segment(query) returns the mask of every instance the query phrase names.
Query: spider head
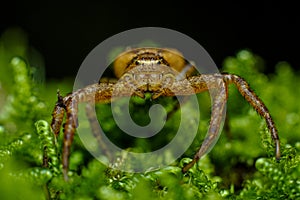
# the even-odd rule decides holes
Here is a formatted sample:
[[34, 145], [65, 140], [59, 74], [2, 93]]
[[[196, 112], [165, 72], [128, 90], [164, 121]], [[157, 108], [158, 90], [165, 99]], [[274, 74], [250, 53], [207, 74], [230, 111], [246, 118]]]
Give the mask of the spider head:
[[193, 66], [186, 68], [189, 62], [185, 59], [181, 53], [175, 49], [163, 48], [159, 48], [150, 47], [146, 48], [140, 48], [130, 49], [121, 54], [115, 59], [114, 64], [114, 72], [117, 78], [119, 78], [132, 69], [140, 65], [144, 66], [155, 65], [164, 65], [168, 66], [178, 72], [182, 72], [187, 75], [191, 74], [194, 70]]
[[153, 98], [159, 97], [155, 94], [161, 94], [164, 88], [169, 88], [176, 80], [176, 74], [179, 73], [169, 67], [164, 65], [146, 61], [139, 65], [133, 68], [124, 74], [119, 80], [127, 87], [131, 88], [131, 91], [134, 91], [134, 94], [143, 98], [145, 93], [151, 93], [154, 95]]

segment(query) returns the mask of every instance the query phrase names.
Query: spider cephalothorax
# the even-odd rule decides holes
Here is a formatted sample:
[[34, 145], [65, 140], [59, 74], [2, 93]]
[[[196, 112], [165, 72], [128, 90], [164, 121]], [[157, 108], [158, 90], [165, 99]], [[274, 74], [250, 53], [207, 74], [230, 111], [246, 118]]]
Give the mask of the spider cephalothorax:
[[[237, 88], [241, 94], [258, 113], [265, 119], [268, 128], [275, 143], [275, 155], [278, 160], [280, 157], [280, 146], [278, 134], [274, 123], [267, 108], [257, 95], [250, 89], [246, 81], [242, 78], [236, 75], [230, 74], [198, 74], [193, 75], [194, 67], [186, 60], [182, 56], [178, 51], [172, 49], [154, 48], [137, 48], [126, 51], [116, 58], [114, 65], [114, 72], [119, 81], [108, 81], [96, 83], [85, 87], [63, 97], [58, 94], [58, 100], [52, 114], [53, 117], [51, 125], [52, 129], [56, 136], [59, 134], [65, 113], [66, 111], [66, 122], [64, 126], [64, 134], [63, 153], [62, 158], [64, 178], [68, 178], [67, 174], [69, 163], [70, 148], [77, 125], [77, 117], [78, 103], [84, 102], [87, 103], [86, 109], [90, 109], [93, 103], [106, 103], [111, 101], [113, 97], [131, 96], [134, 95], [144, 98], [144, 93], [151, 93], [153, 99], [163, 96], [186, 95], [190, 95], [206, 91], [210, 88], [218, 88], [218, 94], [212, 105], [212, 109], [210, 125], [207, 136], [204, 140], [201, 147], [195, 155], [192, 161], [183, 168], [184, 173], [195, 164], [210, 148], [218, 135], [228, 94], [227, 90], [228, 84], [233, 83]], [[91, 123], [95, 123], [94, 116], [88, 116]], [[97, 132], [96, 128], [92, 127], [93, 131]]]

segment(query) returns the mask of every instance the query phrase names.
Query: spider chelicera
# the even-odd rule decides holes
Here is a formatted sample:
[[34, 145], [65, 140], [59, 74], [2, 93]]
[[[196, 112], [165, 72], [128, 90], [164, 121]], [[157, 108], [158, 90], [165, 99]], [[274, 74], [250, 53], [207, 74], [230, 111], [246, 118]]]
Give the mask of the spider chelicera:
[[[137, 48], [128, 50], [119, 55], [114, 62], [114, 72], [119, 81], [108, 81], [92, 84], [67, 95], [63, 97], [58, 93], [58, 100], [52, 114], [53, 117], [51, 127], [56, 137], [59, 133], [66, 112], [66, 120], [64, 126], [64, 135], [62, 159], [64, 179], [69, 179], [67, 174], [69, 165], [70, 148], [73, 141], [75, 130], [78, 125], [77, 118], [78, 104], [82, 102], [87, 103], [86, 108], [87, 110], [91, 109], [94, 103], [106, 103], [111, 101], [113, 97], [129, 97], [133, 95], [144, 98], [146, 93], [151, 93], [152, 100], [162, 96], [190, 95], [207, 91], [211, 88], [219, 88], [217, 96], [212, 105], [210, 124], [207, 135], [198, 151], [191, 162], [184, 166], [182, 170], [184, 173], [188, 170], [210, 149], [218, 135], [222, 119], [222, 114], [224, 110], [228, 95], [228, 84], [233, 83], [241, 94], [266, 122], [268, 128], [275, 145], [275, 153], [276, 159], [280, 159], [280, 144], [278, 134], [273, 120], [267, 108], [261, 100], [250, 88], [247, 82], [242, 78], [237, 75], [231, 74], [201, 74], [193, 75], [194, 67], [186, 60], [182, 56], [177, 50], [162, 48], [154, 48]], [[93, 116], [87, 112], [90, 121], [94, 132], [98, 131], [96, 126], [92, 125], [99, 122]]]

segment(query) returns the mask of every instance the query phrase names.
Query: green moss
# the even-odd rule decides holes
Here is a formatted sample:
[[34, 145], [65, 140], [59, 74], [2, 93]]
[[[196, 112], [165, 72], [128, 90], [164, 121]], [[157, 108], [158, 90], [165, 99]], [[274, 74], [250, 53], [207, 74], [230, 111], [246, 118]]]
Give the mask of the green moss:
[[[52, 110], [56, 100], [56, 91], [58, 87], [64, 95], [72, 90], [72, 83], [70, 79], [62, 80], [47, 80], [44, 85], [38, 84], [34, 74], [32, 63], [28, 57], [28, 43], [19, 31], [14, 37], [22, 37], [17, 44], [10, 42], [7, 33], [0, 39], [0, 72], [1, 94], [0, 103], [2, 108], [0, 112], [0, 199], [16, 199], [20, 197], [26, 199], [173, 199], [300, 199], [300, 193], [300, 109], [299, 105], [300, 93], [300, 74], [296, 72], [285, 62], [278, 63], [274, 74], [263, 74], [264, 64], [263, 59], [248, 50], [242, 50], [236, 56], [225, 59], [223, 71], [240, 75], [248, 81], [253, 89], [266, 104], [278, 128], [281, 141], [282, 158], [278, 163], [274, 157], [274, 145], [263, 119], [251, 108], [234, 87], [230, 86], [229, 91], [229, 98], [227, 106], [228, 122], [219, 140], [211, 152], [202, 159], [192, 168], [186, 174], [182, 174], [181, 167], [190, 161], [203, 139], [203, 135], [206, 131], [210, 115], [209, 111], [210, 107], [208, 94], [201, 94], [197, 96], [201, 104], [201, 120], [199, 128], [199, 134], [192, 145], [181, 158], [171, 165], [155, 171], [142, 173], [126, 173], [108, 168], [93, 157], [87, 152], [76, 134], [70, 161], [70, 179], [68, 183], [63, 180], [61, 165], [61, 153], [62, 135], [56, 141], [50, 130], [49, 125]], [[180, 118], [180, 112], [175, 112], [167, 122], [161, 135], [150, 141], [121, 137], [122, 132], [113, 121], [110, 106], [100, 104], [99, 119], [103, 125], [103, 129], [109, 132], [113, 140], [129, 141], [125, 148], [144, 147], [136, 150], [140, 152], [150, 151], [163, 145], [173, 139], [171, 132], [176, 131], [178, 122]], [[150, 108], [153, 103], [162, 103], [167, 111], [172, 111], [176, 106], [176, 101], [172, 98], [165, 98], [152, 102], [148, 99], [132, 98], [130, 105], [132, 117], [138, 124], [146, 125], [150, 121], [145, 108]], [[194, 110], [188, 105], [184, 107], [189, 110], [191, 115], [195, 114]], [[187, 129], [198, 124], [185, 124]], [[9, 73], [11, 78], [4, 77], [2, 73]], [[117, 106], [122, 107], [122, 102]]]

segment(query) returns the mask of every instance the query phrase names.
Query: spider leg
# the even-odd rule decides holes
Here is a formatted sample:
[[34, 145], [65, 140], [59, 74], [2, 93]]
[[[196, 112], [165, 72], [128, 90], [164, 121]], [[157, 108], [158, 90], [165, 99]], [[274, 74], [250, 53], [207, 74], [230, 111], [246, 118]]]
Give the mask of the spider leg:
[[61, 126], [62, 124], [65, 111], [65, 106], [63, 101], [63, 97], [60, 94], [58, 90], [57, 93], [58, 99], [55, 105], [55, 107], [52, 113], [52, 119], [51, 126], [52, 130], [56, 137], [57, 137], [60, 131]]
[[103, 103], [101, 102], [109, 101], [111, 97], [112, 89], [113, 84], [107, 83], [95, 83], [97, 84], [90, 85], [82, 89], [76, 91], [63, 98], [64, 105], [66, 112], [66, 122], [64, 125], [64, 133], [63, 152], [62, 157], [63, 171], [64, 179], [68, 181], [68, 174], [67, 176], [69, 166], [69, 162], [70, 150], [74, 137], [75, 130], [78, 125], [78, 120], [77, 116], [78, 110], [78, 103], [82, 102], [86, 102], [88, 103], [93, 102]]
[[[91, 106], [95, 103], [105, 103], [111, 101], [112, 97], [113, 90], [116, 90], [116, 97], [123, 96], [130, 96], [132, 93], [132, 88], [126, 87], [122, 91], [122, 86], [115, 88], [115, 83], [105, 82], [107, 83], [98, 83], [89, 85], [70, 94], [63, 98], [58, 92], [58, 100], [55, 107], [52, 115], [53, 117], [51, 125], [52, 129], [56, 136], [59, 134], [61, 125], [63, 120], [64, 113], [66, 112], [66, 122], [64, 125], [64, 137], [62, 159], [64, 180], [68, 180], [68, 172], [70, 151], [71, 145], [73, 141], [75, 130], [78, 125], [78, 120], [77, 116], [78, 110], [78, 103], [85, 102], [90, 103]], [[90, 115], [90, 119], [94, 118]]]
[[72, 143], [75, 130], [74, 116], [73, 111], [73, 103], [71, 98], [66, 98], [68, 99], [67, 101], [60, 95], [59, 91], [57, 92], [58, 100], [52, 114], [52, 119], [51, 126], [52, 130], [55, 135], [55, 139], [57, 138], [62, 124], [65, 111], [67, 111], [67, 115], [66, 122], [64, 125], [64, 133], [63, 156], [63, 168], [64, 180], [68, 180], [67, 172], [68, 166], [68, 160], [70, 149], [71, 143]]
[[[224, 82], [220, 76], [216, 75], [214, 77], [207, 75], [202, 77], [198, 77], [198, 81], [193, 81], [196, 83], [200, 81], [205, 81], [206, 88], [202, 86], [202, 89], [210, 90], [212, 101], [212, 107], [210, 125], [206, 136], [200, 148], [194, 157], [192, 161], [185, 166], [182, 170], [184, 173], [190, 169], [201, 157], [210, 151], [213, 146], [217, 141], [221, 132], [220, 129], [225, 116], [225, 109], [227, 97], [227, 88]], [[197, 84], [193, 87], [199, 90], [195, 92], [201, 92], [200, 88], [198, 88], [199, 84]]]
[[68, 98], [65, 104], [66, 104], [66, 122], [64, 125], [64, 132], [63, 151], [62, 156], [63, 172], [64, 178], [67, 182], [68, 178], [68, 174], [67, 176], [68, 171], [69, 163], [70, 150], [72, 142], [73, 142], [75, 130], [77, 126], [77, 119], [78, 105], [78, 101], [77, 103], [76, 99]]
[[280, 143], [278, 133], [274, 122], [267, 108], [262, 101], [250, 88], [247, 82], [242, 78], [236, 75], [227, 74], [223, 74], [223, 78], [226, 83], [226, 84], [231, 83], [233, 83], [241, 94], [249, 103], [259, 114], [259, 115], [265, 119], [268, 128], [271, 134], [273, 140], [275, 144], [275, 155], [277, 160], [281, 159], [280, 158]]
[[101, 151], [103, 151], [104, 155], [106, 155], [110, 161], [112, 157], [112, 156], [110, 152], [102, 138], [101, 133], [101, 132], [97, 118], [94, 108], [94, 104], [88, 103], [87, 102], [85, 109], [86, 107], [86, 114], [88, 119], [91, 126], [92, 132], [97, 141], [98, 144]]

